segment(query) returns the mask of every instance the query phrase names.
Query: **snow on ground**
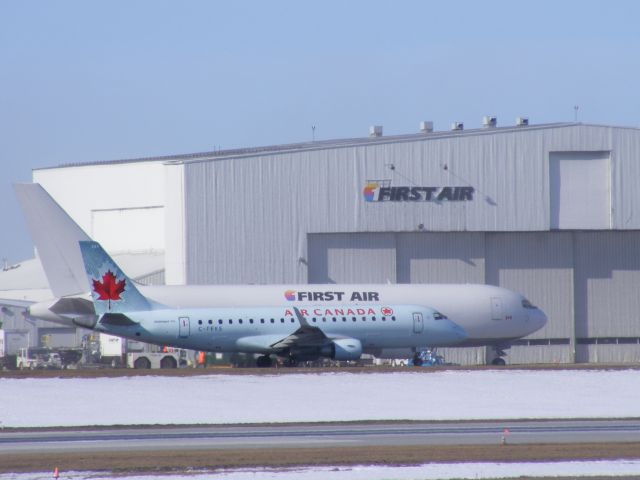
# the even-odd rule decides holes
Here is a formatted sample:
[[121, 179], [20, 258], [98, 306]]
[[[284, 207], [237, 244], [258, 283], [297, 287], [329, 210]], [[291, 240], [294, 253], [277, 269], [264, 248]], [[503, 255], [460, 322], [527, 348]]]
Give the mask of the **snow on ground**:
[[146, 376], [107, 378], [0, 379], [0, 422], [4, 427], [140, 424], [252, 423], [277, 422], [413, 419], [421, 420], [478, 419], [640, 417], [640, 375], [638, 371], [569, 370], [561, 371], [445, 371], [429, 373], [405, 372], [358, 374], [352, 373], [291, 374], [283, 375], [215, 375], [183, 377], [166, 377]]
[[[640, 460], [616, 460], [614, 461], [591, 461], [532, 463], [436, 463], [415, 466], [395, 467], [373, 466], [333, 467], [314, 467], [287, 469], [238, 469], [207, 473], [195, 472], [188, 474], [175, 474], [161, 475], [154, 473], [153, 478], [164, 480], [397, 480], [470, 479], [509, 478], [523, 477], [588, 476], [627, 476], [640, 474]], [[150, 480], [150, 476], [123, 476], [119, 473], [117, 477], [96, 472], [61, 472], [59, 478], [73, 480], [104, 480], [114, 478], [121, 480]], [[50, 478], [50, 473], [7, 474], [0, 475], [1, 480], [39, 480], [43, 478]]]

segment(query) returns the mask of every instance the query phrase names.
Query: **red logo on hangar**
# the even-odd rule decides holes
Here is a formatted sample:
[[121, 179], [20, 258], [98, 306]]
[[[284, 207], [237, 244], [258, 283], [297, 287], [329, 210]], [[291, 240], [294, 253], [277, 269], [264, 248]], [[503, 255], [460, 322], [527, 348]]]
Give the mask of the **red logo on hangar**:
[[381, 313], [386, 316], [393, 315], [393, 309], [389, 307], [382, 307], [381, 309]]

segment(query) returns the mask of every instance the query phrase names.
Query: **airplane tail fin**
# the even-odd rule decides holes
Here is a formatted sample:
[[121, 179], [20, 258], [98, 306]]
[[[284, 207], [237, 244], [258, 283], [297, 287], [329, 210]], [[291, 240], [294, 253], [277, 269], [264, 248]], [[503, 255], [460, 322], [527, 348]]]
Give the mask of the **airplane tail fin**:
[[33, 184], [15, 184], [14, 188], [20, 205], [23, 211], [27, 225], [53, 294], [58, 297], [84, 293], [88, 291], [82, 258], [78, 249], [78, 242], [90, 240], [89, 236], [84, 232], [40, 185]]
[[153, 308], [149, 300], [140, 293], [135, 284], [118, 266], [104, 250], [98, 242], [92, 241], [80, 241], [79, 244], [85, 271], [88, 280], [96, 314], [101, 315], [107, 313], [121, 313], [150, 310]]

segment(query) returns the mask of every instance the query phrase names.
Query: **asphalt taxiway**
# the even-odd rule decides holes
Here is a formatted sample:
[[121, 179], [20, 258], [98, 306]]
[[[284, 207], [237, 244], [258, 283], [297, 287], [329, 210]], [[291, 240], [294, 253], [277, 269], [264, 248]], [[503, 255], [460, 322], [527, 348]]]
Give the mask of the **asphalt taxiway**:
[[150, 451], [204, 449], [235, 449], [315, 447], [341, 447], [420, 445], [494, 445], [504, 441], [510, 444], [547, 444], [640, 442], [640, 420], [574, 420], [458, 422], [362, 423], [247, 426], [204, 426], [91, 428], [12, 431], [0, 432], [0, 450], [1, 454], [109, 451]]

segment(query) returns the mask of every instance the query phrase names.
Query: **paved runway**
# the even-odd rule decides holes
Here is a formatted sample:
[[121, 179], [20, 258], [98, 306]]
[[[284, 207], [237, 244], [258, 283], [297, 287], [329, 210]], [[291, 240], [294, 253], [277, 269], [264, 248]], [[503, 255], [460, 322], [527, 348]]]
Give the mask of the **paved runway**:
[[0, 454], [88, 451], [148, 451], [190, 449], [287, 448], [304, 447], [434, 445], [499, 444], [504, 435], [509, 444], [613, 442], [640, 442], [640, 420], [562, 420], [558, 421], [495, 422], [425, 423], [326, 424], [291, 426], [281, 425], [259, 426], [163, 427], [159, 428], [141, 427], [110, 429], [95, 429], [7, 432], [0, 432]]

